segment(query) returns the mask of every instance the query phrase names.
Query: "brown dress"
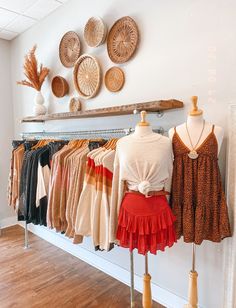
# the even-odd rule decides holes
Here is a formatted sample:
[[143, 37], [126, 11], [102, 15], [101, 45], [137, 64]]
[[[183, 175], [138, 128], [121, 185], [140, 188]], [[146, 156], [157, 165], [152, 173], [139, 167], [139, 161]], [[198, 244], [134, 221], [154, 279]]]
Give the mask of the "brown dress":
[[177, 219], [175, 223], [177, 238], [179, 238], [183, 235], [185, 242], [193, 242], [196, 244], [201, 244], [203, 240], [209, 240], [215, 242], [220, 242], [223, 238], [231, 236], [226, 200], [223, 190], [220, 172], [218, 164], [218, 144], [214, 132], [214, 125], [211, 132], [202, 144], [197, 148], [198, 158], [193, 160], [186, 155], [190, 152], [189, 148], [185, 145], [176, 131], [176, 129], [172, 140], [174, 157], [171, 204], [173, 212]]

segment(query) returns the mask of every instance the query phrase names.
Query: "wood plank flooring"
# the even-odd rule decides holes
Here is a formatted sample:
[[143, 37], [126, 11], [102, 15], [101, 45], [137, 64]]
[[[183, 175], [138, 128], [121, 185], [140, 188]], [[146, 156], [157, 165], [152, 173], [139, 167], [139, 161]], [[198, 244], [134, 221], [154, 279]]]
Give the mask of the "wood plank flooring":
[[[19, 226], [3, 229], [0, 238], [0, 308], [7, 308], [88, 308], [124, 308], [129, 307], [129, 287], [118, 281], [71, 255], [30, 233], [29, 235], [31, 246], [27, 251], [23, 249], [24, 230]], [[136, 307], [142, 307], [141, 302], [141, 294], [137, 292], [135, 294]], [[160, 304], [153, 303], [153, 308], [164, 308]]]

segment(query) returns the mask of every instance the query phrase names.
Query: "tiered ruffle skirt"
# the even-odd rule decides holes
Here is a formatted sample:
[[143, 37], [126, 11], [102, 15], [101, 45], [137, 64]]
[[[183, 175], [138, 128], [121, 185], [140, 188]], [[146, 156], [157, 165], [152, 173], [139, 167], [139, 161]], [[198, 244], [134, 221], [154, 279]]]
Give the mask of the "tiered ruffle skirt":
[[145, 254], [149, 252], [156, 255], [157, 250], [165, 251], [165, 247], [171, 247], [176, 241], [176, 237], [174, 223], [176, 219], [171, 210], [167, 201], [166, 196], [163, 195], [159, 196], [152, 196], [147, 198], [143, 195], [130, 192], [125, 194], [124, 198], [122, 202], [119, 214], [117, 234], [117, 239], [119, 240], [120, 246], [127, 248], [131, 251], [136, 248], [138, 249], [138, 253]]

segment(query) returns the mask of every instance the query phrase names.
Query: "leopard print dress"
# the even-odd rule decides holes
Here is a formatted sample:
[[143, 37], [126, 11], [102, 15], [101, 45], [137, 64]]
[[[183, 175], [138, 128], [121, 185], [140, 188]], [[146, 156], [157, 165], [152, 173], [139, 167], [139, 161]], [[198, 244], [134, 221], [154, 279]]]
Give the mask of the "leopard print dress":
[[211, 132], [205, 140], [197, 149], [199, 155], [197, 159], [192, 159], [188, 157], [189, 149], [183, 142], [175, 129], [174, 135], [172, 140], [174, 156], [174, 160], [172, 184], [171, 206], [174, 214], [177, 218], [175, 225], [177, 238], [183, 237], [184, 241], [190, 243], [201, 244], [203, 240], [209, 240], [215, 242], [220, 242], [223, 238], [231, 236], [231, 232], [225, 195], [223, 190], [220, 172], [218, 164], [218, 144], [214, 132], [214, 125]]

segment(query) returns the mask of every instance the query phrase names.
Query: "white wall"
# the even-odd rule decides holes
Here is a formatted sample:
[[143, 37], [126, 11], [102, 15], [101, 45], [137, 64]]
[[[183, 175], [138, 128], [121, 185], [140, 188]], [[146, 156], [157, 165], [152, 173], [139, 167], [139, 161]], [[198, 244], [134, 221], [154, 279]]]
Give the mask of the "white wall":
[[0, 115], [0, 140], [1, 144], [0, 157], [0, 228], [4, 218], [4, 220], [8, 217], [14, 215], [13, 211], [8, 207], [7, 202], [7, 181], [9, 173], [10, 156], [11, 146], [11, 141], [13, 137], [13, 109], [11, 97], [11, 89], [10, 66], [10, 42], [0, 39], [0, 106], [1, 110]]
[[[72, 82], [72, 69], [66, 69], [62, 66], [58, 57], [58, 47], [61, 36], [68, 30], [76, 30], [82, 38], [84, 24], [88, 18], [95, 15], [101, 16], [109, 27], [120, 17], [128, 15], [135, 19], [140, 29], [140, 41], [139, 48], [134, 58], [121, 66], [125, 70], [126, 82], [124, 89], [118, 94], [110, 94], [103, 85], [99, 95], [95, 98], [84, 102], [84, 108], [92, 108], [147, 101], [155, 99], [175, 98], [183, 100], [186, 104], [186, 109], [166, 113], [162, 119], [158, 119], [155, 115], [150, 115], [150, 120], [154, 127], [161, 125], [167, 130], [172, 126], [183, 122], [190, 107], [189, 98], [193, 95], [198, 95], [206, 120], [225, 127], [228, 104], [235, 102], [236, 94], [235, 80], [236, 48], [236, 37], [233, 31], [236, 27], [235, 13], [236, 9], [236, 3], [232, 0], [221, 1], [217, 0], [204, 1], [184, 0], [174, 1], [148, 0], [144, 1], [132, 0], [101, 0], [93, 1], [71, 0], [67, 4], [13, 41], [11, 51], [13, 96], [15, 119], [15, 135], [24, 130], [65, 130], [133, 126], [137, 120], [137, 116], [127, 116], [110, 119], [90, 119], [67, 121], [58, 121], [41, 124], [19, 124], [19, 118], [32, 114], [34, 93], [32, 89], [17, 86], [14, 81], [22, 79], [22, 64], [25, 53], [37, 42], [38, 48], [37, 53], [41, 62], [51, 68], [49, 80], [45, 84], [42, 90], [48, 103], [49, 112], [59, 112], [68, 110], [68, 96], [59, 100], [54, 98], [50, 90], [50, 82], [53, 75], [60, 74], [68, 79], [71, 87], [70, 95], [74, 94]], [[180, 241], [177, 245], [163, 253], [150, 257], [150, 271], [155, 283], [181, 297], [187, 297], [188, 279], [188, 274], [191, 264], [191, 245], [184, 244]], [[222, 244], [204, 243], [197, 251], [197, 269], [199, 273], [199, 300], [201, 305], [208, 308], [223, 308], [222, 301], [223, 293], [222, 274]], [[127, 250], [121, 248], [117, 248], [109, 253], [98, 253], [105, 258], [125, 268], [129, 266]], [[95, 49], [88, 48], [82, 39], [83, 52], [90, 53], [97, 56], [104, 71], [113, 65], [107, 54], [105, 45]], [[144, 260], [142, 256], [136, 256], [136, 273], [142, 276], [144, 269]], [[224, 174], [225, 142], [220, 157], [220, 163]], [[93, 249], [88, 239], [83, 245], [88, 249]]]

